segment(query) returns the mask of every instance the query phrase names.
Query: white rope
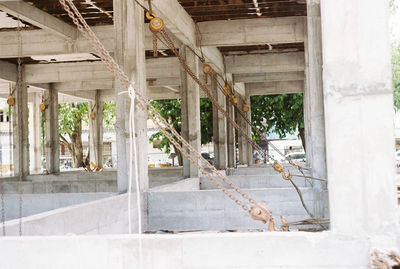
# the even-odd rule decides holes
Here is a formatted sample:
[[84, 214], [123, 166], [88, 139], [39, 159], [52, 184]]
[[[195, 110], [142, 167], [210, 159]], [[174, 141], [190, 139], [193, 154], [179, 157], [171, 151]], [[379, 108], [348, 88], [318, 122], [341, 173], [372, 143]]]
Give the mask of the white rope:
[[[131, 212], [131, 195], [132, 191], [133, 171], [135, 174], [136, 195], [137, 207], [138, 231], [138, 234], [142, 234], [142, 226], [141, 205], [140, 186], [139, 182], [138, 163], [137, 148], [135, 132], [135, 93], [134, 89], [131, 84], [128, 90], [128, 93], [131, 99], [130, 102], [130, 112], [129, 121], [130, 143], [129, 166], [130, 168], [128, 188], [128, 230], [130, 235], [132, 233]], [[132, 155], [134, 155], [134, 172], [131, 166], [133, 166], [132, 159]]]
[[130, 114], [129, 118], [130, 146], [129, 163], [130, 169], [128, 189], [128, 231], [130, 235], [132, 232], [131, 209], [132, 178], [133, 174], [132, 163], [132, 156], [134, 153], [134, 167], [136, 190], [136, 196], [138, 228], [138, 244], [139, 268], [142, 269], [143, 267], [143, 259], [142, 236], [142, 226], [141, 203], [140, 188], [139, 181], [137, 148], [135, 132], [135, 91], [131, 84], [128, 89], [128, 93], [130, 97]]

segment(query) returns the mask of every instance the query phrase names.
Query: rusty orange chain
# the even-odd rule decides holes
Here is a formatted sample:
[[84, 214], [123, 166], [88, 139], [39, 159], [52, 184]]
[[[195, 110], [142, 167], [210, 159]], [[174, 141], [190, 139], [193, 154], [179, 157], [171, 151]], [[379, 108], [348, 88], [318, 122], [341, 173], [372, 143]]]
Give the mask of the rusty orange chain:
[[[129, 94], [134, 95], [136, 101], [139, 108], [143, 110], [159, 129], [182, 153], [188, 159], [208, 178], [232, 200], [250, 214], [253, 219], [261, 221], [265, 223], [272, 219], [271, 212], [263, 203], [258, 203], [227, 178], [220, 173], [217, 169], [206, 160], [184, 139], [180, 135], [155, 109], [140, 92], [132, 87], [129, 79], [102, 44], [81, 15], [71, 0], [59, 0], [60, 3], [78, 28], [78, 29], [89, 41], [106, 66], [120, 82], [121, 86], [127, 90]], [[200, 161], [226, 183], [230, 186], [239, 194], [253, 205], [249, 208], [245, 203], [238, 199], [216, 179], [203, 167], [197, 162]], [[173, 135], [183, 144], [181, 145], [174, 139]], [[189, 152], [195, 156], [197, 160], [190, 155]], [[187, 147], [188, 153], [183, 147]]]
[[[271, 167], [273, 167], [279, 162], [270, 156], [248, 135], [246, 131], [241, 128], [229, 115], [227, 112], [218, 102], [213, 96], [210, 91], [207, 87], [200, 79], [191, 69], [188, 65], [186, 61], [178, 51], [170, 38], [162, 27], [158, 32], [160, 33], [168, 47], [172, 50], [185, 70], [190, 76], [199, 86], [213, 104], [224, 116], [233, 127], [245, 138], [248, 143], [262, 155], [263, 155], [265, 160], [270, 159], [274, 162]], [[318, 178], [305, 175], [302, 171], [303, 167], [290, 161], [289, 160], [289, 164], [298, 169], [303, 175], [295, 175], [288, 171], [288, 176], [285, 176], [282, 172], [282, 177], [287, 180], [289, 179], [286, 177], [292, 178], [293, 176], [306, 178], [323, 181], [327, 181], [324, 179]], [[256, 130], [259, 135], [262, 135], [260, 131], [250, 122], [247, 117], [240, 113], [246, 121], [252, 128]], [[231, 98], [224, 90], [220, 89], [227, 98], [229, 102], [231, 102], [235, 105]], [[287, 160], [287, 158], [273, 145], [270, 142], [269, 145]], [[160, 20], [162, 24], [162, 21], [160, 18], [153, 18]], [[239, 112], [241, 112], [239, 108], [235, 106]]]
[[227, 112], [218, 102], [213, 96], [205, 84], [201, 82], [201, 80], [194, 73], [183, 58], [179, 53], [175, 47], [172, 41], [164, 30], [161, 30], [160, 33], [169, 47], [177, 57], [179, 61], [185, 70], [190, 76], [199, 86], [206, 95], [217, 109], [221, 112], [231, 125], [244, 137], [245, 137], [248, 142], [258, 151], [264, 155], [265, 159], [268, 157], [259, 145], [255, 143], [243, 129], [231, 118]]

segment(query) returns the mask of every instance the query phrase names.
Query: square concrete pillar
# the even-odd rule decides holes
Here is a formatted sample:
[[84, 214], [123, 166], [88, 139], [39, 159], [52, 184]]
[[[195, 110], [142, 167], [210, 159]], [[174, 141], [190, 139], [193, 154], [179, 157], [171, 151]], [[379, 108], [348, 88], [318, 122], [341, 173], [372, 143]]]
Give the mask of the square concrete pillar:
[[398, 232], [398, 217], [395, 180], [394, 152], [395, 152], [393, 119], [394, 115], [391, 73], [391, 50], [388, 25], [389, 11], [388, 1], [365, 0], [361, 1], [335, 0], [321, 1], [323, 64], [323, 78], [326, 132], [326, 146], [331, 228], [334, 233], [370, 236], [380, 235], [392, 236]]
[[[228, 167], [231, 168], [236, 167], [236, 156], [235, 131], [234, 127], [226, 118], [227, 130], [227, 153]], [[226, 110], [230, 118], [234, 121], [235, 121], [235, 109], [233, 105], [229, 100], [230, 97], [226, 97]], [[233, 78], [232, 74], [227, 74], [227, 80], [228, 84], [233, 91]]]
[[[246, 87], [245, 89], [245, 104], [246, 104], [248, 108], [247, 117], [251, 123], [251, 105], [250, 92]], [[249, 167], [252, 163], [253, 165], [253, 147], [248, 142], [247, 145], [247, 164]], [[249, 136], [252, 137], [252, 131], [253, 131], [250, 125], [247, 125], [247, 131]]]
[[25, 69], [22, 65], [21, 77], [21, 81], [17, 82], [15, 86], [16, 87], [14, 92], [15, 102], [12, 113], [13, 127], [13, 153], [14, 171], [14, 175], [24, 178], [29, 174], [29, 139], [28, 116], [28, 102], [27, 85], [24, 78], [25, 74]]
[[[221, 112], [219, 112], [217, 108], [213, 105], [213, 133], [214, 155], [214, 166], [218, 169], [226, 169], [227, 165], [227, 142], [226, 127], [226, 123], [225, 118]], [[219, 90], [215, 80], [211, 80], [214, 97], [223, 108], [226, 109], [226, 99], [224, 95], [220, 89]]]
[[[307, 166], [311, 167], [313, 176], [322, 178], [326, 178], [326, 161], [325, 138], [325, 124], [323, 94], [322, 71], [322, 59], [321, 26], [320, 7], [319, 0], [308, 0], [307, 7], [307, 17], [306, 26], [307, 32], [305, 46], [305, 79], [304, 102], [304, 113], [305, 139]], [[316, 217], [328, 217], [328, 202], [326, 190], [327, 187], [325, 183], [317, 181], [313, 184], [316, 197], [313, 210]]]
[[103, 168], [103, 112], [104, 102], [100, 101], [100, 91], [96, 89], [95, 102], [89, 102], [89, 143], [90, 161], [96, 164], [99, 168]]
[[51, 82], [49, 85], [49, 90], [45, 94], [45, 98], [47, 106], [45, 113], [45, 129], [46, 135], [45, 142], [46, 168], [49, 173], [60, 173], [60, 142], [58, 126], [59, 126], [58, 119], [58, 91]]
[[[249, 144], [246, 138], [239, 133], [238, 134], [238, 140], [239, 160], [239, 164], [243, 165], [248, 164], [248, 146]], [[237, 112], [237, 124], [244, 130], [245, 130], [247, 135], [249, 135], [248, 132], [248, 124], [246, 120], [247, 118], [247, 113], [242, 111], [241, 112], [241, 113]], [[241, 109], [243, 108], [244, 102], [242, 98], [238, 100], [238, 107]]]
[[[129, 124], [130, 98], [127, 93], [121, 93], [126, 91], [116, 79], [116, 85], [115, 89], [116, 97], [116, 133], [117, 155], [117, 173], [118, 189], [121, 193], [127, 191], [129, 179], [129, 171], [135, 171], [134, 166], [137, 165], [141, 192], [149, 189], [148, 174], [147, 147], [148, 143], [147, 132], [147, 115], [135, 104], [135, 117], [134, 115], [135, 126], [134, 135], [136, 139], [137, 150], [130, 157], [130, 143]], [[146, 95], [145, 53], [144, 44], [144, 27], [143, 10], [134, 1], [124, 0], [113, 0], [114, 12], [115, 44], [115, 58], [117, 62], [122, 68], [131, 81], [135, 89], [139, 90], [144, 95]], [[138, 162], [134, 163], [136, 154]], [[133, 174], [133, 182], [135, 182], [135, 178]], [[128, 163], [131, 158], [132, 163]]]
[[[200, 93], [199, 86], [181, 67], [181, 94], [182, 128], [182, 136], [193, 148], [201, 153], [200, 105]], [[199, 64], [199, 61], [196, 55], [189, 49], [182, 45], [180, 52], [185, 58], [191, 70], [198, 76], [199, 72], [198, 68]], [[199, 177], [198, 168], [183, 156], [183, 175], [185, 178], [190, 177]]]
[[30, 141], [30, 169], [35, 172], [41, 172], [41, 113], [40, 109], [41, 99], [41, 93], [32, 93], [31, 95], [32, 103], [29, 115], [30, 117], [29, 121], [30, 129], [29, 135]]

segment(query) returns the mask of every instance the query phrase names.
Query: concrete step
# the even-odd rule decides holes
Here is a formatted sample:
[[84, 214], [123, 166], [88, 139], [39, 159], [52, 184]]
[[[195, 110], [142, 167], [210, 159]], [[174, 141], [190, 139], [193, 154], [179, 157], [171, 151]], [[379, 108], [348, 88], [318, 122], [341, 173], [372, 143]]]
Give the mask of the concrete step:
[[[148, 231], [157, 231], [161, 230], [178, 231], [209, 230], [231, 230], [254, 229], [267, 229], [268, 226], [260, 222], [252, 220], [248, 213], [235, 203], [226, 195], [218, 190], [205, 190], [201, 191], [169, 192], [148, 192]], [[268, 188], [266, 189], [250, 189], [245, 191], [252, 197], [259, 202], [265, 202], [267, 206], [272, 212], [277, 225], [280, 226], [280, 215], [284, 216], [288, 221], [294, 221], [308, 218], [308, 217], [300, 202], [297, 192], [292, 188]], [[314, 200], [312, 188], [301, 188], [305, 202], [312, 211], [313, 202]]]
[[[288, 187], [292, 187], [291, 181], [284, 180], [280, 174], [276, 173], [272, 175], [240, 175], [228, 176], [228, 180], [229, 179], [236, 185], [241, 188], [247, 189], [270, 188]], [[200, 189], [203, 190], [217, 189], [218, 187], [214, 184], [206, 177], [202, 177], [200, 180]], [[310, 184], [303, 178], [299, 178], [297, 177], [292, 179], [298, 187], [310, 187]], [[221, 181], [226, 188], [231, 188], [229, 185]]]
[[[273, 168], [271, 165], [264, 164], [264, 165], [246, 167], [232, 168], [228, 168], [226, 171], [226, 175], [232, 176], [233, 175], [273, 175], [277, 173]], [[287, 163], [282, 164], [284, 165], [285, 169], [290, 169], [293, 173], [298, 174], [300, 173], [296, 168]], [[308, 171], [303, 171], [306, 172]]]

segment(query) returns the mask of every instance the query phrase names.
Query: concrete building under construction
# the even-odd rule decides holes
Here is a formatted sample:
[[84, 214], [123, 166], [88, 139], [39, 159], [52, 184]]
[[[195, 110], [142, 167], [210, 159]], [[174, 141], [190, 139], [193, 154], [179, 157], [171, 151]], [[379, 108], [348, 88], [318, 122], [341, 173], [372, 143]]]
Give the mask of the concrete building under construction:
[[[0, 110], [0, 196], [0, 268], [83, 268], [400, 268], [400, 236], [395, 164], [394, 118], [388, 0], [32, 0], [0, 0], [0, 95], [5, 105]], [[287, 154], [270, 142], [252, 119], [258, 112], [252, 109], [251, 96], [290, 94], [303, 93], [305, 162], [288, 159]], [[86, 168], [60, 171], [60, 158], [65, 150], [59, 144], [69, 144], [71, 140], [60, 141], [60, 103], [87, 102], [89, 136]], [[182, 166], [149, 168], [148, 120], [183, 157]], [[212, 131], [213, 161], [202, 154], [200, 98], [206, 98], [212, 103]], [[115, 123], [111, 129], [116, 138], [111, 149], [104, 146], [103, 110], [105, 102], [115, 102]], [[149, 101], [180, 99], [180, 130]], [[105, 167], [103, 158], [105, 150], [115, 161], [115, 168]], [[258, 155], [262, 163], [254, 160]]]

